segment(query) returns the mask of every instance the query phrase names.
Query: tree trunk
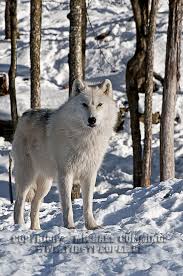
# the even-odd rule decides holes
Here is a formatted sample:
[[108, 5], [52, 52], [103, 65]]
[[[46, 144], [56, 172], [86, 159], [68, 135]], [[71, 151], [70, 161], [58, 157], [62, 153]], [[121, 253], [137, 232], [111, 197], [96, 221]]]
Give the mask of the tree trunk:
[[136, 50], [135, 54], [127, 64], [126, 75], [126, 86], [127, 94], [129, 105], [131, 120], [132, 146], [133, 144], [133, 181], [134, 187], [141, 186], [142, 170], [142, 156], [141, 137], [140, 128], [138, 107], [138, 103], [139, 99], [138, 92], [144, 90], [145, 74], [145, 67], [146, 45], [146, 38], [148, 19], [148, 1], [131, 0], [131, 4], [133, 9], [135, 24], [136, 22]]
[[8, 94], [9, 94], [9, 90], [8, 83], [9, 82], [8, 77], [6, 73], [0, 73], [0, 96], [4, 96]]
[[[136, 187], [141, 186], [142, 166], [142, 154], [141, 139], [140, 126], [139, 119], [138, 104], [139, 98], [135, 83], [131, 84], [131, 77], [135, 79], [136, 75], [135, 68], [139, 68], [141, 64], [140, 61], [138, 65], [138, 60], [140, 60], [139, 55], [136, 55], [128, 62], [126, 72], [126, 82], [127, 88], [126, 86], [130, 113], [131, 129], [132, 138], [133, 154], [133, 183], [134, 187]], [[136, 62], [136, 67], [135, 65]]]
[[73, 81], [76, 79], [83, 79], [84, 66], [85, 58], [85, 29], [86, 11], [83, 16], [83, 12], [87, 10], [83, 7], [85, 7], [85, 0], [71, 0], [70, 3], [70, 12], [69, 16], [70, 22], [70, 26], [69, 47], [69, 95], [71, 94]]
[[[181, 44], [182, 28], [182, 18], [179, 20], [181, 20], [178, 32], [178, 37], [179, 35], [177, 45], [177, 92], [180, 92], [181, 88], [180, 87], [180, 79], [181, 75], [180, 71], [181, 67], [180, 69], [181, 53]], [[182, 7], [181, 5], [182, 11], [182, 15], [179, 15], [183, 17], [183, 1], [182, 3]]]
[[10, 12], [10, 5], [11, 1], [10, 0], [6, 0], [5, 13], [5, 39], [10, 39], [11, 37], [11, 27]]
[[11, 20], [11, 63], [9, 73], [9, 88], [10, 96], [11, 110], [11, 114], [13, 126], [13, 130], [15, 131], [18, 120], [17, 106], [16, 97], [15, 79], [16, 77], [16, 49], [17, 29], [17, 0], [11, 0], [10, 14]]
[[143, 163], [143, 169], [142, 186], [148, 187], [151, 183], [151, 169], [152, 147], [152, 106], [153, 84], [153, 70], [154, 48], [154, 38], [156, 26], [156, 14], [157, 10], [158, 0], [152, 0], [151, 7], [150, 17], [148, 26], [147, 43], [147, 49], [145, 63], [146, 61], [145, 72], [145, 82], [146, 80], [145, 89], [145, 108], [144, 117], [145, 137], [144, 142]]
[[165, 75], [163, 95], [162, 111], [160, 131], [160, 180], [163, 181], [175, 177], [175, 171], [174, 148], [174, 127], [175, 107], [176, 93], [178, 86], [179, 77], [180, 57], [180, 50], [182, 21], [182, 17], [183, 7], [182, 0], [169, 0], [169, 18], [167, 38], [166, 56], [165, 71]]
[[40, 108], [41, 104], [41, 100], [40, 79], [40, 57], [41, 37], [41, 22], [42, 4], [42, 0], [31, 0], [31, 12], [30, 23], [31, 27], [30, 36], [30, 50], [31, 70], [31, 108], [36, 109], [36, 108]]
[[[70, 13], [68, 17], [70, 20], [70, 25], [69, 48], [69, 96], [71, 95], [72, 87], [72, 85], [75, 79], [79, 79], [83, 80], [85, 77], [85, 60], [86, 40], [86, 36], [87, 18], [86, 1], [84, 0], [70, 0]], [[78, 184], [74, 184], [72, 190], [71, 199], [72, 197], [72, 201], [80, 196], [80, 185]]]
[[83, 4], [82, 11], [82, 65], [83, 75], [83, 79], [85, 79], [85, 66], [86, 56], [85, 54], [86, 50], [86, 37], [87, 21], [87, 13], [86, 4], [86, 0], [82, 0], [82, 6]]
[[0, 120], [0, 137], [4, 137], [6, 141], [8, 141], [12, 143], [13, 137], [13, 127], [12, 120], [6, 121], [8, 120]]

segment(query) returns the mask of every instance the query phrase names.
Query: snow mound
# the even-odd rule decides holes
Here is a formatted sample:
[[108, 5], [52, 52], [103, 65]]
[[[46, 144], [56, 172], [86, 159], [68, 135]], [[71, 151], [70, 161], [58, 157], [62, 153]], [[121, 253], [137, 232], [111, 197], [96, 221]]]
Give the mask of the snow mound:
[[25, 226], [13, 226], [13, 207], [7, 199], [1, 198], [0, 205], [0, 234], [1, 244], [0, 248], [1, 264], [1, 275], [61, 275], [69, 275], [73, 273], [77, 275], [113, 275], [117, 274], [128, 275], [156, 275], [160, 273], [164, 275], [182, 275], [183, 271], [182, 255], [183, 237], [183, 180], [174, 179], [147, 188], [140, 188], [132, 189], [128, 188], [124, 194], [120, 194], [114, 193], [105, 198], [99, 199], [94, 199], [94, 213], [98, 223], [104, 226], [102, 228], [94, 231], [85, 230], [84, 225], [82, 211], [82, 199], [76, 200], [73, 206], [75, 215], [76, 229], [72, 230], [64, 229], [62, 221], [62, 213], [59, 202], [55, 202], [43, 203], [40, 214], [42, 230], [37, 232], [29, 230], [30, 222], [29, 216], [30, 206], [26, 204], [25, 218], [26, 222]]

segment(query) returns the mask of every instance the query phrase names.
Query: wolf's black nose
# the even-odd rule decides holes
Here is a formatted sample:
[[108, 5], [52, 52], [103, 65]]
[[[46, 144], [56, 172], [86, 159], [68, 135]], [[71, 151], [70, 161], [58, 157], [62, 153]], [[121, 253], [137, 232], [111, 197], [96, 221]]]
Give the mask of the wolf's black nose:
[[94, 125], [96, 122], [96, 118], [94, 117], [90, 117], [88, 118], [88, 122], [90, 125]]

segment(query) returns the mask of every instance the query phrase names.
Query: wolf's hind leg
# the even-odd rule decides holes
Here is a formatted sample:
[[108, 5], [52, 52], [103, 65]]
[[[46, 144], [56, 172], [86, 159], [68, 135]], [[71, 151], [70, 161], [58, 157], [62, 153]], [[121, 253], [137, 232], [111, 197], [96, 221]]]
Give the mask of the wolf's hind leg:
[[31, 203], [31, 215], [30, 213], [31, 221], [31, 229], [33, 230], [37, 230], [41, 229], [40, 227], [39, 216], [39, 212], [41, 203], [44, 198], [48, 193], [50, 189], [52, 183], [52, 179], [44, 177], [39, 175], [37, 178], [36, 185], [37, 183], [37, 188], [35, 192], [35, 195]]
[[34, 184], [35, 178], [31, 165], [31, 163], [29, 167], [18, 166], [20, 167], [16, 168], [16, 175], [15, 179], [16, 183], [16, 199], [14, 209], [14, 223], [17, 224], [24, 224], [24, 207], [27, 194], [32, 184]]
[[24, 224], [24, 207], [27, 191], [28, 193], [28, 190], [24, 190], [20, 192], [17, 195], [16, 202], [15, 200], [14, 213], [14, 223], [17, 224]]

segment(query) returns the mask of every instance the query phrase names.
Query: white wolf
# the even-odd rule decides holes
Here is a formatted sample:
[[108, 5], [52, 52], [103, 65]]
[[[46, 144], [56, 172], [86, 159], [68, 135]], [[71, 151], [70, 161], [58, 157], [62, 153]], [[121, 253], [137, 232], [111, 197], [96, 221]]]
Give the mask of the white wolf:
[[31, 229], [40, 229], [39, 216], [40, 203], [49, 191], [54, 177], [58, 174], [58, 183], [63, 211], [63, 216], [64, 226], [70, 228], [74, 228], [71, 194], [73, 183], [80, 183], [82, 194], [85, 223], [86, 229], [95, 229], [98, 227], [93, 215], [92, 206], [93, 193], [98, 169], [99, 169], [117, 118], [117, 110], [112, 93], [112, 85], [110, 81], [106, 79], [102, 84], [89, 86], [79, 80], [75, 80], [73, 86], [71, 98], [66, 103], [56, 110], [31, 110], [24, 113], [17, 126], [13, 143], [13, 152], [15, 173], [16, 189], [16, 199], [14, 211], [14, 220], [15, 224], [20, 224], [24, 223], [24, 206], [25, 200], [31, 201]]

